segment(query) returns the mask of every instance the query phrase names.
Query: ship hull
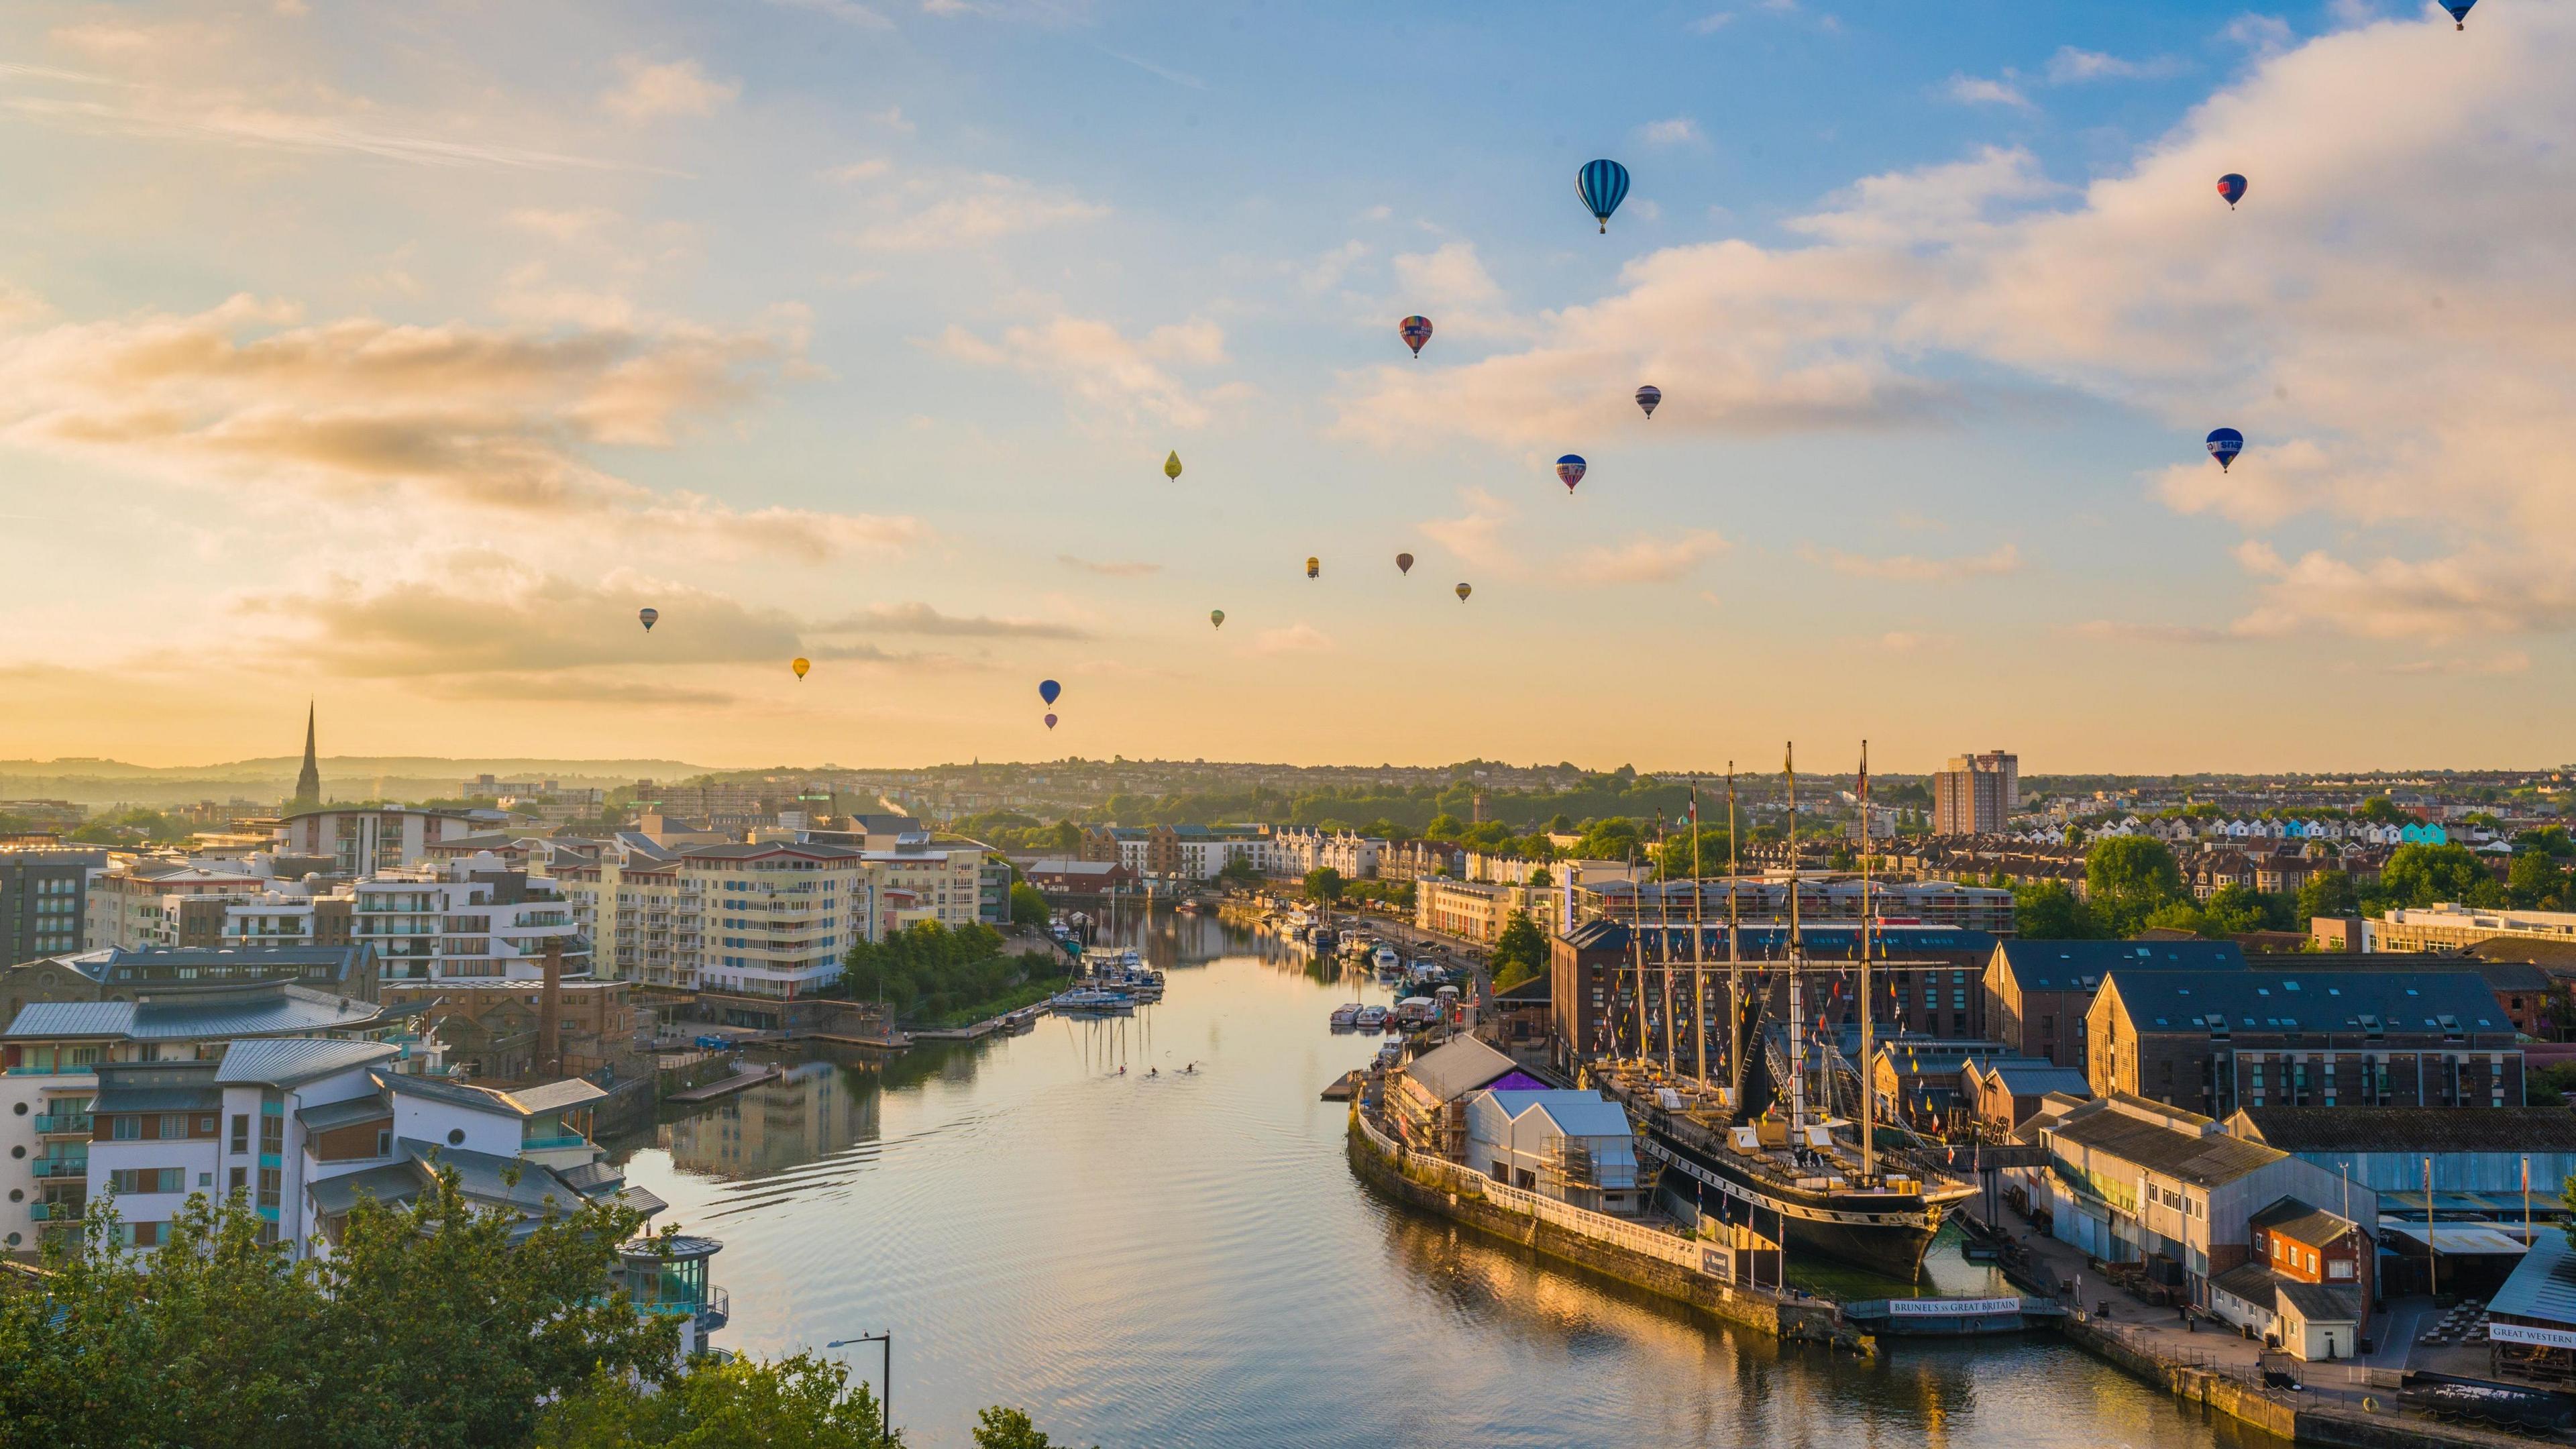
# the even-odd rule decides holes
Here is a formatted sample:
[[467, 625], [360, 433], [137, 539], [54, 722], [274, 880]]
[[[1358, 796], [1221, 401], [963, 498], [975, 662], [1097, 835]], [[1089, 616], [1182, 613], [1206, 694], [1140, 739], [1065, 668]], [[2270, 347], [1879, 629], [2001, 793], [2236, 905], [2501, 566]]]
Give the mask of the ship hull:
[[1816, 1255], [1908, 1283], [1918, 1279], [1923, 1259], [1940, 1226], [1944, 1209], [1918, 1195], [1859, 1194], [1803, 1191], [1770, 1181], [1721, 1155], [1704, 1152], [1651, 1127], [1638, 1139], [1641, 1150], [1666, 1168], [1662, 1186], [1724, 1219], [1782, 1239], [1791, 1260]]

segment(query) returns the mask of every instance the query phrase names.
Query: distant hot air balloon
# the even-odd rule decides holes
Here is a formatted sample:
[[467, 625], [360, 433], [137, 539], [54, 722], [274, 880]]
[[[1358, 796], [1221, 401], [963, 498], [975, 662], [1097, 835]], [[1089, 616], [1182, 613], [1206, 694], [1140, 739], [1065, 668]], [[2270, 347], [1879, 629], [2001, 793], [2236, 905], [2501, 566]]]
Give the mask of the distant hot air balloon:
[[1225, 620], [1225, 613], [1220, 609], [1211, 611], [1210, 615], [1212, 626], [1221, 629], [1222, 625]]
[[1461, 582], [1455, 586], [1455, 592], [1460, 601], [1465, 602], [1473, 592], [1471, 586], [1465, 582]]
[[2209, 454], [2221, 463], [2223, 473], [2245, 446], [2243, 436], [2237, 429], [2222, 426], [2208, 434], [2206, 444]]
[[1555, 469], [1557, 475], [1571, 493], [1586, 473], [1587, 467], [1586, 461], [1580, 455], [1568, 454], [1560, 457], [1556, 462]]
[[1662, 395], [1658, 387], [1648, 384], [1639, 387], [1635, 394], [1635, 400], [1650, 420], [1656, 407], [1661, 401]]
[[1318, 578], [1320, 566], [1318, 557], [1310, 556], [1305, 562], [1306, 574], [1310, 579]]
[[1414, 562], [1414, 556], [1407, 552], [1396, 555], [1396, 563], [1399, 569], [1400, 575], [1408, 574]]
[[659, 616], [658, 609], [651, 607], [644, 607], [639, 610], [638, 617], [645, 631], [649, 633], [657, 621]]
[[806, 676], [811, 667], [810, 660], [799, 656], [792, 661], [791, 668], [796, 677], [801, 680]]
[[1168, 479], [1176, 480], [1183, 473], [1183, 466], [1178, 458], [1176, 449], [1168, 455], [1163, 469]]
[[2217, 180], [2216, 189], [2232, 210], [2247, 192], [2248, 182], [2242, 174], [2228, 173]]
[[1418, 357], [1422, 347], [1430, 338], [1434, 329], [1429, 319], [1419, 315], [1410, 315], [1400, 321], [1399, 330], [1402, 340], [1408, 344], [1414, 356]]
[[1062, 686], [1056, 681], [1048, 678], [1040, 683], [1038, 690], [1044, 704], [1052, 706], [1060, 696]]
[[1051, 730], [1057, 726], [1058, 716], [1053, 713], [1048, 713], [1042, 718], [1046, 727]]
[[2474, 6], [2477, 0], [2442, 0], [2443, 8], [2455, 19], [2455, 30], [2465, 30], [2465, 16]]
[[1597, 159], [1585, 164], [1578, 173], [1578, 194], [1599, 223], [1601, 232], [1606, 234], [1606, 222], [1627, 194], [1630, 186], [1629, 172], [1620, 163], [1605, 159]]

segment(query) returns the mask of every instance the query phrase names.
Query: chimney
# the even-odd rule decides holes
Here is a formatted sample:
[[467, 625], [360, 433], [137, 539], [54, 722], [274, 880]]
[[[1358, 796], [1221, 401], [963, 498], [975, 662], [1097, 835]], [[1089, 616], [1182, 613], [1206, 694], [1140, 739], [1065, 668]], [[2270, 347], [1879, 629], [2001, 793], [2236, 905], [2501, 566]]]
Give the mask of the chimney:
[[536, 1074], [544, 1080], [562, 1075], [561, 1021], [562, 939], [556, 936], [545, 943], [542, 961], [542, 983], [538, 1027]]

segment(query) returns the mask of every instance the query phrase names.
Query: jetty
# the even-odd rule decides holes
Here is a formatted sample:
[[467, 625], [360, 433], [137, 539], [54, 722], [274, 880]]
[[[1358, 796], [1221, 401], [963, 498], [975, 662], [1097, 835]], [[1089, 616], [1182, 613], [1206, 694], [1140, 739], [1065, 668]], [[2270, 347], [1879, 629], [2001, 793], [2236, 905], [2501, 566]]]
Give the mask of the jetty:
[[746, 1068], [739, 1068], [732, 1074], [701, 1085], [670, 1094], [665, 1100], [684, 1103], [698, 1103], [717, 1099], [779, 1077], [780, 1069], [772, 1064]]

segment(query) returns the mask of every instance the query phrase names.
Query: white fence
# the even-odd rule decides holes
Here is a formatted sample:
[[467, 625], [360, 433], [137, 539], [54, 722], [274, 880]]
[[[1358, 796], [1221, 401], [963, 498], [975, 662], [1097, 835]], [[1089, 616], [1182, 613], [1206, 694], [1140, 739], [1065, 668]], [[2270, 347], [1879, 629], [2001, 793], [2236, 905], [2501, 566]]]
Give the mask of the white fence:
[[[1482, 1197], [1509, 1210], [1700, 1273], [1706, 1273], [1701, 1247], [1694, 1240], [1605, 1214], [1583, 1209], [1477, 1174], [1460, 1165], [1423, 1153], [1412, 1153], [1411, 1166], [1441, 1178], [1454, 1193]], [[1406, 1154], [1362, 1113], [1353, 1114], [1366, 1138], [1388, 1157], [1403, 1160]]]

